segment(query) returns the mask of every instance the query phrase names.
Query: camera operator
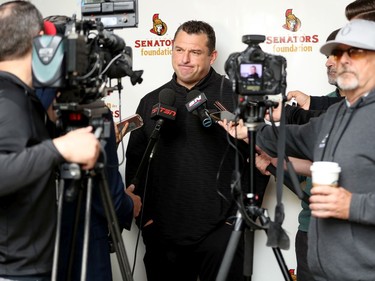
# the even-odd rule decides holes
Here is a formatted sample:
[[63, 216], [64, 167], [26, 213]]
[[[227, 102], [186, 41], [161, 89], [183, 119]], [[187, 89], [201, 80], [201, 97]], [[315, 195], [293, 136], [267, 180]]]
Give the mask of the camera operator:
[[99, 142], [94, 135], [91, 127], [78, 129], [58, 138], [51, 139], [46, 124], [47, 119], [44, 109], [31, 87], [32, 81], [31, 61], [32, 57], [32, 39], [41, 32], [43, 27], [43, 18], [34, 5], [27, 1], [13, 1], [0, 4], [0, 32], [2, 39], [0, 46], [0, 174], [1, 181], [0, 194], [0, 278], [7, 280], [50, 280], [55, 231], [56, 209], [55, 167], [62, 162], [72, 162], [80, 164], [83, 169], [90, 169], [94, 167], [99, 153]]
[[[116, 142], [121, 139], [124, 135], [118, 136], [121, 132], [117, 132], [110, 109], [107, 107], [107, 112], [101, 116], [102, 121], [109, 123], [110, 134], [108, 138], [104, 138], [102, 145], [104, 149], [105, 157], [99, 158], [98, 162], [105, 161], [105, 170], [109, 191], [112, 197], [113, 203], [120, 229], [130, 229], [132, 218], [138, 216], [141, 206], [141, 202], [140, 197], [134, 194], [132, 188], [124, 189], [124, 184], [120, 173], [118, 169], [119, 165]], [[70, 280], [69, 281], [81, 280], [83, 244], [85, 217], [85, 205], [81, 203], [81, 209], [78, 208], [80, 200], [77, 194], [71, 200], [63, 200], [63, 206], [61, 232], [60, 234], [63, 238], [59, 246], [58, 281]], [[102, 198], [100, 191], [100, 181], [94, 177], [93, 185], [92, 204], [90, 224], [86, 280], [93, 281], [112, 280], [112, 273], [110, 256], [112, 239], [109, 235], [108, 223], [105, 213]], [[50, 16], [44, 19], [44, 35], [59, 35], [63, 36], [65, 32], [65, 25], [68, 21], [69, 17], [60, 15], [61, 16]], [[57, 89], [53, 88], [37, 88], [36, 94], [49, 114], [50, 118], [53, 122], [57, 115], [50, 111], [53, 102], [57, 95]], [[74, 230], [76, 215], [79, 219], [78, 228]], [[71, 181], [65, 179], [65, 189], [69, 188]], [[65, 94], [63, 88], [60, 96]], [[127, 125], [123, 128], [126, 129]], [[66, 199], [66, 193], [64, 197]]]

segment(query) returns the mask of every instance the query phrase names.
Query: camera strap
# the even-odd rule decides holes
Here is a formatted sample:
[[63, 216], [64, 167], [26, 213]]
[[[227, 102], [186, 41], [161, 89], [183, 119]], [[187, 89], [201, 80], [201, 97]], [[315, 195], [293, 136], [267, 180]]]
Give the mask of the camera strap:
[[290, 242], [289, 238], [286, 233], [281, 227], [285, 217], [284, 208], [282, 201], [283, 182], [284, 176], [285, 142], [286, 138], [285, 127], [285, 122], [284, 105], [280, 104], [281, 108], [280, 126], [273, 129], [278, 130], [278, 140], [277, 147], [278, 155], [276, 175], [277, 180], [276, 182], [277, 200], [277, 204], [275, 208], [275, 215], [274, 222], [270, 221], [268, 232], [267, 246], [274, 247], [272, 248], [278, 247], [281, 249], [288, 250], [290, 246]]

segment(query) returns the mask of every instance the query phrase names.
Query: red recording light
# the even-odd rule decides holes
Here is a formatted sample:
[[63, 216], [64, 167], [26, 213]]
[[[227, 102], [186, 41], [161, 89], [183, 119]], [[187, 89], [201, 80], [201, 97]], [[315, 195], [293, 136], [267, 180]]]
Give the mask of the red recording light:
[[81, 121], [82, 119], [82, 114], [80, 113], [70, 113], [69, 116], [69, 120], [72, 121]]

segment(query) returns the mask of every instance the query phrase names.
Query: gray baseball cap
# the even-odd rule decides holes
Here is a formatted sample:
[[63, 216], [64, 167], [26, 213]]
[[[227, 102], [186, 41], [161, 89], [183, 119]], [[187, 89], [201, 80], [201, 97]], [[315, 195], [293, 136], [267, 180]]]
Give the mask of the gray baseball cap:
[[328, 42], [321, 47], [320, 50], [321, 53], [327, 56], [331, 55], [332, 50], [334, 50], [338, 45], [343, 44], [350, 46], [368, 50], [375, 50], [375, 22], [361, 19], [353, 19], [343, 27], [340, 30], [336, 36], [335, 40]]

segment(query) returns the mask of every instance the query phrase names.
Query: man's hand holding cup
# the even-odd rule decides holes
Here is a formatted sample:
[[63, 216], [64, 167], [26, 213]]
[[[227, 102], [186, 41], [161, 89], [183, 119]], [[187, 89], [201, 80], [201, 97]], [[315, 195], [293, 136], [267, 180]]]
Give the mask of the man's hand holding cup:
[[310, 204], [311, 214], [318, 218], [328, 218], [349, 219], [349, 214], [351, 197], [351, 193], [342, 187], [339, 187], [339, 178], [341, 169], [338, 163], [325, 161], [312, 162], [311, 172], [313, 187], [311, 190]]

